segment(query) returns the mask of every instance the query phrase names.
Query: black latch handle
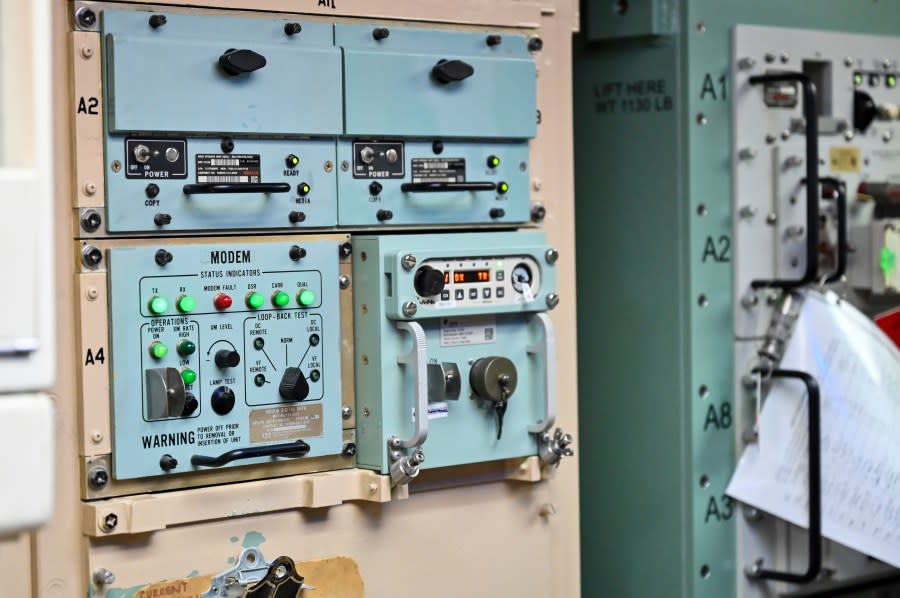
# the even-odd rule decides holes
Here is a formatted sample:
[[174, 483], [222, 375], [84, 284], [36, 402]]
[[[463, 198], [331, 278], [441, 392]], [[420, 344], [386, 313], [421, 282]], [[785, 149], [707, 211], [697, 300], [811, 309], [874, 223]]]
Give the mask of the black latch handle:
[[309, 453], [310, 447], [304, 440], [298, 440], [293, 442], [271, 445], [240, 448], [229, 451], [218, 456], [195, 455], [191, 456], [191, 464], [196, 467], [220, 467], [237, 460], [249, 459], [263, 457], [302, 457]]
[[466, 62], [459, 60], [448, 60], [442, 59], [433, 67], [431, 73], [435, 80], [441, 84], [447, 84], [464, 80], [474, 74], [474, 67]]
[[266, 66], [267, 62], [265, 57], [258, 53], [248, 49], [228, 49], [218, 59], [219, 64], [224, 71], [231, 76], [235, 76], [256, 71]]

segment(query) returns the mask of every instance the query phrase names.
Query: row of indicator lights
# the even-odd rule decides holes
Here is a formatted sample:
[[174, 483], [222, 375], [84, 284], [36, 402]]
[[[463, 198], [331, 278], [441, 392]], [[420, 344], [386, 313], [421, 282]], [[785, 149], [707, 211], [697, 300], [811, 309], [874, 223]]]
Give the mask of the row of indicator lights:
[[[148, 308], [153, 315], [160, 315], [166, 313], [169, 308], [169, 302], [163, 297], [157, 295], [152, 297], [148, 303]], [[177, 298], [175, 305], [178, 311], [182, 313], [191, 313], [196, 309], [197, 305], [196, 299], [189, 295], [182, 295]], [[245, 297], [245, 302], [248, 308], [256, 310], [265, 307], [266, 299], [263, 294], [256, 292], [250, 292]], [[303, 289], [297, 293], [296, 298], [298, 304], [305, 307], [313, 305], [316, 301], [316, 293], [309, 289]], [[290, 295], [284, 291], [277, 291], [272, 294], [270, 299], [273, 306], [277, 308], [287, 307], [291, 301]], [[232, 296], [219, 292], [213, 299], [213, 306], [220, 311], [230, 308], [233, 304]]]
[[[885, 86], [892, 89], [898, 85], [898, 78], [896, 74], [891, 73], [884, 75]], [[869, 86], [874, 87], [879, 86], [882, 75], [879, 73], [869, 73], [868, 78]], [[858, 87], [862, 86], [865, 81], [866, 74], [859, 72], [855, 72], [853, 76], [853, 81], [855, 86]]]

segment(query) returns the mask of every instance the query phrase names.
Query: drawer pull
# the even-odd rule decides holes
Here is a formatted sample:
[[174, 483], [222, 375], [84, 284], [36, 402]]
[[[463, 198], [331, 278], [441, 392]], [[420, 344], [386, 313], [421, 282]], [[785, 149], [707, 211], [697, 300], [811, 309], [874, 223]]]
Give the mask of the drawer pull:
[[262, 55], [247, 49], [229, 49], [218, 58], [219, 64], [227, 74], [234, 76], [258, 70], [266, 66], [266, 58]]

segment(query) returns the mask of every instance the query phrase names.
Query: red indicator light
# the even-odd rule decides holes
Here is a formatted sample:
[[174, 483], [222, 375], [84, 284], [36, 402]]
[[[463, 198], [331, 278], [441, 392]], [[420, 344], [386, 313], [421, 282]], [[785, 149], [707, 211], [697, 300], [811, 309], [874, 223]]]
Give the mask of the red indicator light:
[[227, 309], [232, 306], [233, 301], [231, 297], [226, 294], [221, 293], [216, 295], [214, 299], [214, 307], [219, 310]]

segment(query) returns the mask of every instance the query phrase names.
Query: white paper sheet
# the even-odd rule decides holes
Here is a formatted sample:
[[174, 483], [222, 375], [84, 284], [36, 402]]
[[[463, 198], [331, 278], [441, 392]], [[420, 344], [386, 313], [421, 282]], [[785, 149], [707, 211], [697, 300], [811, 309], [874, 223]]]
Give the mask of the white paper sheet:
[[[900, 351], [868, 318], [834, 295], [809, 292], [780, 368], [807, 371], [818, 380], [821, 392], [822, 430], [823, 536], [900, 568]], [[808, 442], [806, 393], [801, 381], [775, 380], [763, 407], [759, 423], [759, 441], [746, 448], [727, 490], [730, 496], [802, 527], [808, 527]]]

